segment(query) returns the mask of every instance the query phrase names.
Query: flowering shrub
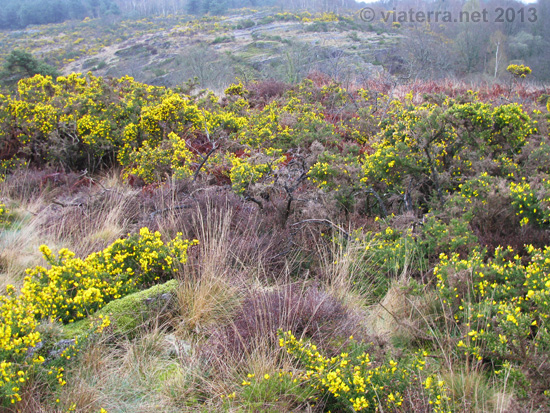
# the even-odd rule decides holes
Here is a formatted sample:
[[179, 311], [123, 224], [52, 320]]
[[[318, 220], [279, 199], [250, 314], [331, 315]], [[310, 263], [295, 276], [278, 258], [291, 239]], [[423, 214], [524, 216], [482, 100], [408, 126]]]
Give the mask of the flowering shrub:
[[524, 78], [528, 75], [531, 74], [532, 70], [528, 66], [512, 64], [508, 66], [506, 70], [510, 73], [516, 78]]
[[[266, 101], [248, 91], [242, 83], [229, 86], [223, 100], [209, 92], [192, 97], [168, 89], [140, 84], [129, 77], [105, 79], [88, 74], [61, 76], [57, 80], [39, 75], [19, 82], [19, 97], [0, 96], [0, 123], [3, 129], [0, 141], [10, 151], [1, 155], [10, 163], [22, 155], [36, 165], [48, 163], [65, 167], [94, 169], [118, 163], [123, 167], [125, 176], [136, 175], [148, 183], [169, 177], [184, 178], [191, 176], [209, 151], [223, 143], [227, 146], [218, 152], [217, 166], [232, 164], [236, 192], [243, 193], [243, 182], [253, 182], [269, 174], [264, 162], [254, 163], [254, 170], [247, 166], [235, 145], [244, 146], [253, 159], [257, 153], [276, 149], [288, 153], [300, 148], [317, 153], [307, 165], [310, 181], [322, 189], [329, 190], [348, 212], [355, 196], [365, 187], [384, 194], [384, 201], [396, 195], [410, 198], [410, 206], [426, 208], [431, 198], [456, 191], [464, 181], [479, 174], [481, 162], [498, 169], [490, 175], [520, 174], [522, 166], [519, 156], [531, 136], [537, 133], [535, 124], [522, 106], [515, 104], [497, 106], [481, 101], [476, 93], [470, 92], [458, 98], [432, 99], [420, 104], [413, 104], [415, 96], [411, 93], [403, 99], [390, 101], [387, 96], [362, 89], [353, 94], [332, 81], [318, 86], [310, 79], [288, 91], [280, 90], [279, 98]], [[212, 172], [212, 157], [200, 167], [206, 175]], [[379, 106], [389, 107], [383, 118], [376, 114]], [[238, 174], [243, 164], [248, 171]]]
[[550, 179], [542, 179], [542, 182], [532, 184], [523, 177], [521, 181], [517, 183], [513, 182], [510, 183], [510, 192], [512, 199], [512, 204], [517, 214], [521, 218], [520, 225], [526, 225], [530, 222], [542, 227], [548, 227], [550, 224]]
[[140, 121], [138, 125], [151, 142], [157, 143], [171, 132], [180, 133], [184, 133], [189, 126], [194, 127], [200, 126], [201, 122], [200, 112], [197, 106], [177, 94], [168, 94], [159, 104], [152, 106], [147, 106], [142, 108]]
[[273, 149], [267, 149], [264, 154], [251, 158], [233, 156], [229, 158], [232, 166], [229, 173], [233, 189], [237, 194], [242, 194], [253, 184], [261, 180], [262, 178], [270, 176], [286, 158], [281, 150]]
[[9, 211], [3, 203], [0, 203], [0, 227], [6, 226], [9, 222], [10, 215]]
[[389, 225], [385, 229], [378, 232], [370, 232], [366, 234], [366, 244], [365, 249], [370, 260], [377, 273], [384, 277], [389, 275], [398, 276], [405, 270], [421, 273], [428, 267], [423, 253], [421, 244], [418, 242], [411, 229], [407, 229], [402, 231], [394, 229]]
[[28, 275], [22, 291], [22, 299], [33, 303], [35, 314], [42, 319], [52, 319], [64, 322], [73, 322], [100, 308], [106, 303], [136, 290], [142, 286], [152, 285], [169, 277], [177, 264], [186, 262], [186, 250], [197, 242], [182, 240], [179, 236], [166, 244], [161, 240], [159, 232], [152, 233], [146, 228], [141, 228], [139, 235], [131, 235], [125, 239], [119, 239], [102, 251], [90, 255], [84, 259], [75, 258], [73, 252], [63, 248], [56, 257], [47, 246], [41, 246], [41, 252], [51, 268], [38, 267], [26, 271]]
[[239, 84], [233, 84], [231, 85], [224, 91], [225, 95], [232, 96], [241, 96], [241, 97], [248, 93], [249, 93], [241, 82], [237, 83]]
[[432, 375], [423, 373], [426, 363], [427, 352], [420, 352], [412, 359], [376, 361], [358, 345], [352, 346], [349, 352], [344, 352], [334, 357], [327, 357], [321, 354], [315, 345], [298, 339], [289, 331], [280, 334], [280, 345], [291, 355], [300, 360], [305, 371], [298, 374], [295, 380], [313, 388], [323, 396], [327, 395], [327, 409], [338, 411], [350, 410], [357, 411], [399, 410], [405, 401], [406, 393], [414, 386], [423, 386], [425, 396], [435, 412], [447, 411], [450, 401], [445, 383]]
[[497, 249], [492, 259], [486, 258], [483, 253], [474, 250], [467, 259], [462, 259], [456, 254], [451, 255], [441, 254], [439, 265], [434, 269], [438, 281], [437, 287], [443, 303], [456, 323], [460, 335], [457, 347], [467, 356], [471, 355], [480, 363], [487, 359], [499, 366], [504, 361], [525, 366], [533, 373], [550, 368], [544, 355], [549, 349], [550, 338], [547, 323], [550, 316], [550, 305], [548, 299], [550, 292], [550, 247], [539, 249], [528, 247], [528, 262], [524, 263], [511, 247]]
[[241, 143], [254, 147], [272, 147], [285, 150], [301, 146], [307, 146], [316, 140], [324, 141], [334, 134], [334, 127], [326, 121], [318, 106], [302, 101], [299, 97], [291, 96], [284, 106], [275, 101], [265, 106], [262, 111], [253, 115], [250, 120], [248, 127], [238, 135]]
[[[292, 372], [281, 370], [256, 376], [254, 373], [249, 373], [242, 381], [237, 401], [242, 402], [248, 407], [252, 409], [261, 409], [266, 407], [275, 405], [285, 411], [290, 411], [294, 408], [310, 401], [313, 397], [315, 391], [311, 387], [303, 386], [301, 382]], [[222, 395], [222, 398], [231, 401], [235, 399], [237, 391], [229, 396]]]
[[[66, 323], [70, 323], [87, 316], [111, 301], [144, 287], [157, 283], [170, 277], [176, 266], [187, 262], [187, 249], [198, 242], [182, 240], [180, 235], [166, 244], [162, 241], [158, 232], [152, 233], [146, 228], [142, 228], [139, 234], [131, 235], [125, 239], [119, 239], [102, 251], [90, 255], [84, 259], [76, 258], [72, 252], [64, 247], [56, 257], [46, 245], [39, 247], [50, 268], [37, 267], [28, 271], [19, 295], [13, 286], [7, 285], [6, 295], [0, 296], [0, 354], [2, 358], [0, 392], [5, 399], [14, 403], [20, 400], [20, 388], [27, 380], [34, 366], [44, 362], [44, 357], [37, 352], [27, 353], [41, 341], [41, 336], [37, 328], [41, 320], [48, 320]], [[106, 326], [102, 320], [101, 325]]]
[[108, 80], [89, 75], [74, 74], [60, 77], [56, 80], [38, 75], [28, 79], [21, 80], [18, 85], [19, 98], [3, 97], [0, 102], [0, 123], [7, 125], [0, 140], [13, 147], [13, 156], [23, 153], [38, 165], [48, 162], [72, 167], [77, 166], [86, 167], [91, 170], [104, 163], [112, 164], [118, 152], [122, 147], [122, 132], [128, 123], [137, 122], [141, 107], [152, 101], [156, 101], [165, 91], [161, 88], [150, 87], [134, 82], [132, 78], [124, 77], [120, 79]]
[[321, 189], [339, 191], [343, 188], [355, 188], [359, 186], [359, 180], [361, 176], [361, 170], [358, 156], [351, 152], [345, 155], [335, 154], [325, 151], [319, 157], [316, 163], [312, 165], [308, 173], [308, 180], [310, 180]]
[[372, 292], [377, 296], [382, 296], [387, 290], [392, 280], [405, 274], [413, 276], [422, 276], [430, 270], [441, 252], [454, 252], [467, 250], [478, 245], [478, 240], [469, 228], [467, 221], [454, 218], [447, 223], [430, 215], [425, 221], [420, 229], [414, 230], [413, 228], [399, 229], [392, 227], [390, 220], [376, 220], [381, 223], [379, 231], [370, 231], [363, 235], [365, 247], [365, 258], [369, 265], [370, 276], [375, 278], [376, 289]]
[[157, 147], [152, 147], [149, 141], [144, 141], [141, 147], [128, 155], [128, 159], [127, 168], [124, 173], [127, 178], [131, 174], [143, 178], [146, 183], [158, 182], [164, 180], [166, 176], [172, 175], [179, 179], [190, 177], [193, 172], [193, 165], [198, 157], [189, 150], [185, 140], [178, 137], [175, 133], [171, 132], [168, 137], [168, 140], [162, 141]]
[[[366, 156], [363, 168], [364, 172], [363, 182], [368, 183], [380, 181], [391, 189], [404, 192], [410, 180], [421, 182], [429, 181], [436, 191], [441, 193], [443, 189], [454, 190], [462, 177], [474, 174], [472, 154], [487, 156], [494, 154], [513, 154], [518, 152], [524, 145], [528, 136], [536, 132], [528, 115], [516, 104], [504, 105], [494, 108], [489, 104], [476, 101], [475, 94], [471, 96], [472, 102], [462, 103], [446, 98], [442, 105], [430, 103], [414, 106], [394, 101], [390, 118], [384, 121], [382, 130], [373, 144], [373, 153]], [[454, 178], [443, 188], [438, 175], [449, 171]], [[506, 162], [506, 158], [496, 157], [495, 161], [499, 164]]]

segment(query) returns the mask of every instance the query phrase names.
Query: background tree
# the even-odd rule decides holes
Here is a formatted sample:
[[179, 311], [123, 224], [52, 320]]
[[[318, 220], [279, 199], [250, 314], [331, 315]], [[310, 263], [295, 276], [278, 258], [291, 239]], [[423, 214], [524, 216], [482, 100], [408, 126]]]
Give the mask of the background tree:
[[57, 69], [43, 61], [37, 59], [30, 53], [20, 50], [13, 50], [6, 58], [2, 71], [0, 73], [1, 82], [6, 85], [11, 85], [17, 83], [20, 79], [33, 76], [37, 74], [48, 76], [56, 77], [60, 75]]
[[[487, 29], [482, 25], [486, 23], [478, 23], [470, 21], [464, 21], [460, 23], [460, 31], [457, 36], [455, 45], [457, 49], [461, 71], [468, 74], [478, 70], [483, 62], [484, 50], [488, 42], [488, 36]], [[471, 16], [473, 12], [479, 11], [483, 8], [477, 0], [468, 0], [465, 4], [462, 11], [464, 16]]]
[[506, 36], [499, 30], [498, 30], [492, 34], [490, 38], [489, 51], [493, 56], [491, 62], [494, 68], [493, 73], [493, 77], [497, 79], [499, 72], [503, 70], [503, 69], [506, 64], [506, 56], [504, 50], [506, 40]]

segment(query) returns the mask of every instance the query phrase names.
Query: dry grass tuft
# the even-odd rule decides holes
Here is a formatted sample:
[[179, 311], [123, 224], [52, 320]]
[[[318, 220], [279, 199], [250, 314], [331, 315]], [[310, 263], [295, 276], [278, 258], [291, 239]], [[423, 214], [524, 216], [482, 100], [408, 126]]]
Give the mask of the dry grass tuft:
[[14, 203], [10, 204], [10, 210], [13, 214], [15, 218], [10, 228], [0, 231], [0, 288], [4, 288], [8, 283], [19, 287], [22, 282], [26, 269], [43, 263], [42, 255], [38, 249], [41, 244], [48, 242], [55, 248], [57, 245], [52, 240], [46, 241], [39, 230], [40, 223], [38, 214], [32, 211], [39, 211], [42, 205], [39, 199], [27, 203], [18, 205]]
[[369, 263], [365, 251], [364, 244], [350, 241], [345, 243], [339, 242], [331, 242], [329, 245], [318, 243], [318, 253], [320, 264], [319, 277], [326, 290], [335, 297], [340, 300], [348, 306], [359, 309], [365, 307], [372, 299], [371, 294], [374, 287], [375, 279], [369, 276]]
[[63, 247], [68, 247], [80, 256], [84, 256], [94, 251], [101, 249], [129, 232], [136, 230], [143, 212], [139, 192], [124, 186], [118, 181], [109, 176], [104, 179], [116, 186], [109, 188], [100, 182], [92, 187], [72, 187], [71, 182], [77, 179], [79, 175], [60, 174], [59, 181], [51, 182], [47, 178], [53, 174], [28, 170], [23, 170], [9, 176], [0, 186], [0, 192], [7, 202], [15, 219], [9, 229], [0, 232], [0, 287], [9, 283], [19, 285], [26, 269], [44, 263], [38, 249], [41, 244], [49, 245], [54, 251]]
[[230, 237], [230, 228], [233, 212], [229, 209], [225, 211], [213, 210], [209, 208], [204, 216], [199, 209], [193, 219], [193, 226], [199, 240], [198, 256], [191, 257], [189, 264], [185, 266], [180, 275], [180, 285], [177, 293], [181, 319], [180, 329], [189, 332], [199, 333], [218, 323], [222, 323], [229, 319], [233, 310], [239, 303], [239, 290], [238, 273], [232, 264], [235, 245]]
[[506, 389], [506, 381], [504, 384], [489, 380], [484, 373], [480, 371], [470, 371], [460, 370], [444, 374], [443, 378], [449, 387], [453, 401], [457, 404], [458, 409], [462, 412], [489, 412], [500, 413], [509, 412], [513, 402], [513, 396], [510, 389]]
[[196, 403], [199, 379], [201, 372], [197, 363], [192, 361], [183, 364], [162, 329], [146, 330], [133, 340], [118, 339], [115, 345], [107, 335], [100, 341], [88, 346], [79, 357], [79, 361], [67, 374], [67, 385], [63, 390], [60, 397], [60, 406], [65, 409], [72, 407], [77, 412], [96, 412], [103, 408], [110, 412], [137, 411], [141, 412], [180, 411], [185, 410], [185, 405]]
[[64, 198], [58, 202], [64, 205], [54, 204], [49, 204], [45, 210], [40, 214], [40, 230], [49, 238], [55, 240], [60, 244], [70, 245], [77, 254], [84, 255], [104, 247], [118, 238], [136, 229], [133, 224], [138, 222], [142, 213], [142, 209], [137, 191], [126, 187], [107, 190], [103, 189], [87, 193], [80, 193], [75, 196]]

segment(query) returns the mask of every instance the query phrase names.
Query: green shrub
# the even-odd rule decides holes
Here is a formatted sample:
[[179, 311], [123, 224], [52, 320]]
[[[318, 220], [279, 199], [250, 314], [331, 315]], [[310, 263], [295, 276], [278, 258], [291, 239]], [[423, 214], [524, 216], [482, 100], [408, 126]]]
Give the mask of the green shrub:
[[305, 371], [297, 376], [297, 380], [315, 389], [322, 398], [326, 398], [326, 409], [333, 411], [343, 411], [348, 410], [357, 411], [400, 410], [406, 400], [407, 394], [414, 388], [423, 388], [423, 395], [436, 413], [449, 410], [450, 402], [445, 382], [425, 371], [427, 352], [421, 352], [410, 358], [373, 360], [362, 345], [358, 345], [352, 342], [349, 349], [334, 357], [323, 356], [314, 344], [298, 340], [289, 332], [281, 333], [280, 344], [291, 355], [300, 361]]
[[[0, 358], [0, 374], [4, 378], [0, 385], [0, 393], [4, 402], [16, 403], [21, 400], [20, 389], [46, 360], [38, 350], [28, 354], [42, 340], [38, 326], [41, 321], [70, 323], [86, 317], [108, 303], [140, 289], [172, 278], [174, 269], [187, 261], [187, 249], [198, 242], [182, 240], [180, 235], [166, 244], [162, 241], [158, 232], [152, 233], [146, 228], [142, 228], [139, 234], [131, 235], [125, 239], [119, 239], [102, 251], [91, 254], [84, 259], [76, 258], [72, 252], [64, 247], [56, 257], [47, 246], [42, 245], [40, 249], [49, 265], [49, 269], [39, 266], [28, 271], [19, 295], [11, 284], [6, 287], [6, 295], [0, 296]], [[100, 315], [99, 329], [109, 326], [109, 319]], [[70, 358], [76, 343], [61, 354]], [[58, 370], [59, 384], [64, 385], [63, 374]]]
[[467, 357], [472, 357], [480, 364], [489, 361], [498, 367], [505, 361], [515, 365], [521, 365], [532, 373], [550, 368], [544, 354], [549, 350], [550, 337], [547, 320], [550, 316], [550, 303], [547, 298], [550, 293], [550, 246], [540, 250], [528, 246], [528, 261], [524, 262], [511, 247], [497, 249], [492, 259], [487, 258], [483, 253], [475, 250], [464, 260], [456, 254], [441, 254], [440, 262], [434, 270], [438, 280], [437, 287], [442, 300], [450, 317], [458, 326], [457, 349]]

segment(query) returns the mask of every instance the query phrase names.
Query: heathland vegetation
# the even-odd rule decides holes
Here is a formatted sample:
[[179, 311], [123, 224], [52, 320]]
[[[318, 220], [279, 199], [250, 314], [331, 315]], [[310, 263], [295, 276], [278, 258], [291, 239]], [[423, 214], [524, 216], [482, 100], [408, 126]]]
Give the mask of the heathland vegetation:
[[[487, 76], [501, 80], [475, 84], [458, 79], [436, 79], [440, 69], [420, 60], [406, 69], [427, 67], [414, 81], [390, 73], [382, 66], [359, 60], [357, 50], [370, 50], [374, 35], [379, 40], [376, 54], [412, 38], [399, 27], [369, 26], [321, 7], [311, 12], [244, 12], [247, 18], [161, 16], [124, 20], [120, 30], [95, 17], [1, 34], [31, 46], [6, 53], [0, 99], [0, 409], [11, 412], [347, 411], [411, 412], [529, 412], [550, 410], [550, 92], [539, 82], [545, 75], [524, 63], [497, 55], [498, 65], [469, 72], [487, 80]], [[158, 40], [134, 42], [125, 31], [154, 40], [155, 32], [166, 29], [176, 39], [196, 36], [209, 43], [182, 55], [204, 76], [169, 86], [142, 82], [130, 76], [102, 76], [102, 70], [142, 56], [168, 58], [172, 37], [160, 48]], [[342, 54], [317, 54], [317, 63], [302, 58], [309, 49], [295, 39], [339, 33]], [[225, 61], [239, 64], [244, 75], [222, 74], [215, 91], [205, 87], [228, 66], [204, 53], [238, 43], [242, 56]], [[297, 36], [294, 40], [256, 32], [257, 39], [236, 40], [251, 27], [285, 27]], [[67, 44], [69, 26], [78, 34], [72, 59], [55, 46], [55, 38]], [[380, 66], [378, 74], [358, 76], [349, 64]], [[105, 39], [126, 47], [111, 49], [112, 61], [92, 57], [108, 51]], [[69, 69], [88, 61], [91, 71], [71, 74]]]
[[2, 285], [2, 392], [5, 403], [19, 409], [146, 410], [159, 406], [166, 411], [204, 409], [287, 410], [309, 408], [337, 411], [381, 408], [396, 411], [515, 410], [528, 401], [531, 410], [548, 408], [548, 329], [550, 190], [547, 94], [522, 82], [527, 68], [509, 67], [516, 77], [507, 90], [497, 85], [473, 91], [458, 83], [418, 83], [404, 88], [373, 80], [362, 88], [346, 89], [319, 73], [293, 86], [275, 81], [232, 84], [221, 97], [209, 92], [147, 86], [130, 78], [110, 79], [78, 74], [53, 78], [39, 75], [19, 81], [16, 95], [2, 95]]

